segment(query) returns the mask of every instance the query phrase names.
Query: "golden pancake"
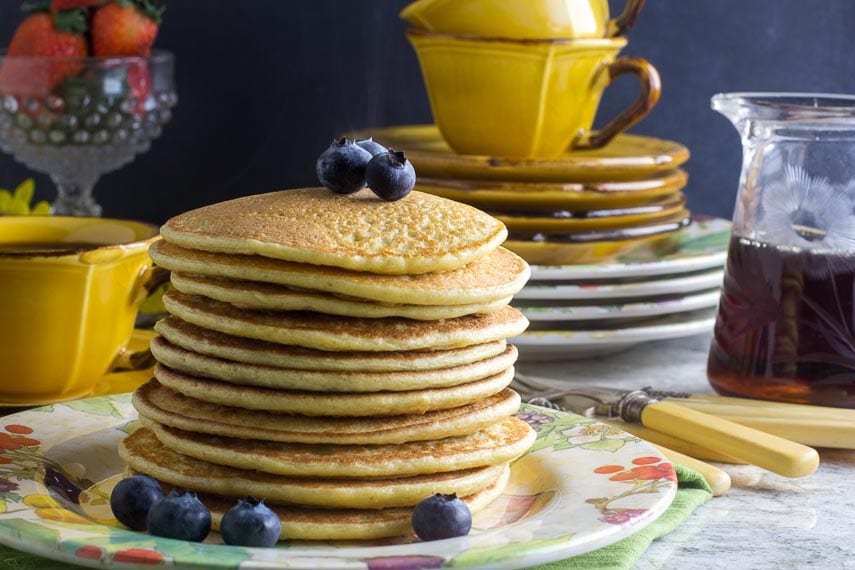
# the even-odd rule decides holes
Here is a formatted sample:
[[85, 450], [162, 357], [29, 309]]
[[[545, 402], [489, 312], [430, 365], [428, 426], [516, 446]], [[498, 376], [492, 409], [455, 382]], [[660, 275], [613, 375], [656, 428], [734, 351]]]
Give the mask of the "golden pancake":
[[342, 317], [305, 312], [269, 312], [240, 309], [232, 305], [204, 297], [184, 294], [173, 290], [166, 293], [163, 298], [165, 307], [171, 314], [198, 326], [238, 336], [328, 351], [406, 351], [433, 348], [454, 348], [514, 337], [522, 333], [529, 323], [517, 309], [507, 306], [493, 313], [472, 315], [438, 321], [417, 321], [399, 318], [365, 319]]
[[508, 386], [513, 378], [513, 367], [497, 375], [470, 383], [449, 387], [399, 392], [331, 393], [304, 391], [291, 391], [238, 385], [185, 375], [157, 363], [154, 369], [154, 376], [162, 384], [189, 397], [212, 403], [258, 410], [264, 410], [312, 416], [389, 416], [405, 414], [417, 414], [462, 406], [496, 394]]
[[465, 470], [479, 467], [508, 463], [524, 454], [533, 443], [537, 433], [525, 422], [511, 416], [475, 433], [464, 436], [398, 444], [373, 445], [309, 444], [275, 442], [200, 434], [162, 425], [141, 417], [142, 425], [151, 430], [163, 445], [181, 454], [212, 463], [273, 474], [300, 477], [354, 478], [371, 477], [392, 477]]
[[242, 363], [209, 357], [172, 345], [163, 338], [155, 337], [150, 344], [152, 354], [159, 362], [172, 369], [192, 375], [236, 384], [268, 388], [330, 392], [353, 392], [404, 391], [457, 385], [471, 382], [497, 374], [514, 365], [518, 355], [516, 348], [510, 344], [502, 354], [480, 361], [450, 368], [420, 371], [378, 372], [338, 371], [315, 371], [273, 367]]
[[480, 259], [454, 270], [416, 275], [379, 275], [330, 267], [291, 262], [250, 255], [231, 255], [192, 250], [159, 239], [149, 250], [151, 257], [159, 266], [174, 271], [209, 276], [269, 283], [308, 290], [337, 294], [384, 303], [430, 305], [462, 305], [491, 302], [512, 296], [524, 286], [530, 274], [530, 268], [519, 256], [501, 247]]
[[386, 202], [367, 189], [347, 196], [336, 194], [323, 188], [304, 188], [244, 197], [218, 203], [181, 214], [169, 220], [160, 230], [165, 240], [187, 248], [236, 254], [255, 254], [278, 259], [384, 274], [416, 274], [454, 269], [487, 255], [502, 243], [508, 234], [505, 227], [494, 218], [470, 206], [416, 191], [401, 200]]
[[504, 339], [454, 349], [389, 352], [337, 352], [323, 351], [233, 336], [193, 325], [173, 316], [169, 316], [157, 322], [153, 329], [172, 344], [205, 355], [232, 361], [268, 366], [311, 370], [381, 372], [385, 371], [426, 370], [453, 367], [485, 359], [503, 353], [507, 345]]
[[[411, 535], [413, 531], [411, 522], [413, 507], [396, 507], [380, 509], [345, 509], [304, 507], [265, 502], [266, 505], [278, 515], [281, 525], [280, 540], [327, 540], [332, 541], [377, 539], [387, 537]], [[496, 480], [482, 491], [462, 497], [473, 514], [479, 512], [501, 495], [507, 485], [510, 473], [509, 469], [502, 472]], [[237, 500], [204, 493], [199, 493], [198, 497], [210, 511], [212, 518], [212, 529], [219, 531], [223, 515], [236, 504]], [[171, 486], [161, 481], [161, 486], [167, 491]], [[128, 476], [134, 475], [134, 470], [128, 470]]]
[[435, 474], [400, 477], [386, 477], [354, 479], [295, 477], [277, 475], [213, 464], [180, 454], [164, 446], [149, 429], [140, 428], [119, 443], [119, 455], [133, 471], [145, 474], [177, 487], [234, 498], [243, 498], [250, 495], [274, 502], [281, 502], [299, 505], [367, 509], [414, 506], [428, 495], [435, 493], [455, 493], [459, 496], [466, 496], [486, 489], [498, 479], [509, 466], [501, 465]]
[[200, 295], [246, 308], [264, 310], [314, 311], [326, 314], [365, 318], [400, 317], [421, 320], [435, 320], [458, 317], [470, 314], [492, 312], [508, 304], [512, 297], [507, 297], [488, 302], [462, 305], [442, 305], [436, 306], [404, 304], [386, 304], [342, 297], [337, 295], [295, 289], [283, 286], [258, 282], [242, 281], [177, 272], [172, 272], [171, 281], [175, 289], [184, 293]]
[[507, 388], [498, 393], [463, 406], [417, 414], [371, 417], [334, 417], [297, 415], [214, 404], [191, 398], [164, 386], [153, 379], [138, 388], [133, 395], [133, 404], [140, 416], [162, 424], [189, 431], [232, 437], [298, 443], [373, 444], [401, 443], [467, 435], [480, 430], [516, 412], [519, 408], [520, 398], [516, 392]]

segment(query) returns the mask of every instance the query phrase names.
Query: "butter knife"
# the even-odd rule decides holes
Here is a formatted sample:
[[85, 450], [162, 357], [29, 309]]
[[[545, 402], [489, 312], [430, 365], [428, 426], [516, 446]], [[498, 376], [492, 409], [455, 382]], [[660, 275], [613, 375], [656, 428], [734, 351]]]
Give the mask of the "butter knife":
[[639, 423], [646, 427], [678, 438], [693, 444], [720, 452], [787, 477], [802, 477], [813, 473], [819, 465], [819, 455], [813, 448], [721, 418], [682, 406], [672, 401], [659, 400], [640, 390], [629, 391], [598, 387], [585, 386], [564, 389], [557, 393], [542, 396], [559, 405], [577, 413], [591, 417], [617, 418], [630, 423]]
[[[855, 449], [855, 410], [803, 404], [787, 403], [753, 399], [671, 391], [660, 391], [646, 386], [643, 390], [657, 399], [674, 403], [809, 446], [816, 447]], [[562, 393], [567, 384], [559, 380], [516, 373], [516, 378], [524, 392], [536, 396]]]

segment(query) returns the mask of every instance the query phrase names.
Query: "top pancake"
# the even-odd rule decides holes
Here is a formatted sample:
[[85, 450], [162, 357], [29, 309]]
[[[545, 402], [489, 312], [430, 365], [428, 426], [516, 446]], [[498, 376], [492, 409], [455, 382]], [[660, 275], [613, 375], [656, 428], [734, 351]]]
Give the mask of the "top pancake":
[[165, 240], [187, 248], [235, 254], [255, 254], [284, 260], [384, 274], [417, 274], [455, 269], [491, 253], [507, 236], [507, 230], [501, 222], [475, 208], [453, 201], [416, 191], [401, 200], [389, 202], [381, 200], [368, 189], [349, 195], [338, 195], [322, 188], [305, 188], [243, 197], [193, 210], [170, 219], [160, 230]]

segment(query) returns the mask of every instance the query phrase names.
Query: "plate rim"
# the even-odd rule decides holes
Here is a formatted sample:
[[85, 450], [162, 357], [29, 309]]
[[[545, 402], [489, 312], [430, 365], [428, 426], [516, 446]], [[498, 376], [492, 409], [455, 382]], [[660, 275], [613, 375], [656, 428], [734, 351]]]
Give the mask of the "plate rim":
[[[629, 524], [622, 523], [613, 527], [603, 526], [601, 530], [591, 535], [580, 550], [578, 544], [573, 544], [572, 553], [568, 554], [568, 544], [572, 544], [572, 539], [567, 539], [563, 542], [526, 549], [522, 549], [516, 557], [503, 559], [495, 563], [473, 565], [464, 564], [459, 567], [468, 568], [490, 568], [503, 569], [520, 568], [579, 555], [606, 546], [635, 534], [659, 518], [672, 503], [677, 491], [677, 483], [675, 475], [673, 480], [662, 481], [663, 490], [656, 493], [657, 497], [656, 501], [646, 506], [646, 515], [641, 515], [637, 518], [631, 518]], [[28, 509], [19, 509], [11, 513], [0, 515], [0, 543], [10, 547], [41, 557], [96, 568], [109, 567], [113, 560], [105, 556], [98, 560], [80, 559], [73, 554], [79, 548], [85, 546], [91, 542], [92, 537], [68, 538], [64, 541], [57, 543], [57, 548], [46, 550], [40, 547], [40, 542], [27, 540], [28, 532], [7, 524], [8, 520], [15, 520], [14, 513], [34, 510], [35, 506]], [[276, 560], [271, 559], [263, 563], [253, 564], [256, 559], [239, 561], [237, 565], [230, 561], [219, 568], [252, 568], [256, 567], [271, 568], [301, 568], [292, 563], [313, 555], [312, 561], [323, 560], [324, 566], [305, 566], [305, 568], [322, 568], [353, 567], [354, 556], [350, 555], [346, 558], [331, 556], [325, 552], [301, 553], [299, 547], [286, 548], [282, 551], [297, 554], [297, 558], [275, 566], [270, 564]], [[657, 457], [663, 465], [667, 463], [673, 475], [673, 464], [660, 452], [648, 443], [625, 432], [619, 432], [625, 439], [625, 445], [630, 443], [634, 446], [625, 452], [631, 456]], [[593, 424], [605, 425], [593, 420], [565, 412], [523, 404], [519, 412], [545, 415], [557, 419], [566, 419], [573, 422], [572, 427]], [[136, 414], [132, 409], [123, 417], [100, 418], [95, 414], [85, 412], [81, 409], [75, 409], [68, 403], [55, 404], [68, 408], [70, 414], [84, 414], [94, 417], [93, 421], [103, 430], [119, 427], [133, 421]], [[487, 536], [491, 532], [505, 532], [506, 527], [500, 527], [475, 535], [433, 543], [412, 543], [427, 551], [435, 551], [435, 545], [445, 544], [450, 547], [456, 540], [458, 546], [466, 547], [450, 556], [444, 556], [448, 561], [468, 551], [470, 541], [479, 536]], [[38, 423], [28, 418], [33, 413], [45, 413], [44, 407], [5, 416], [5, 424], [29, 420], [29, 425], [36, 427]], [[130, 406], [130, 393], [124, 393], [77, 401], [92, 403], [97, 400], [106, 403], [120, 402], [126, 406]], [[166, 567], [187, 568], [207, 568], [212, 566], [199, 566], [197, 562], [183, 560], [167, 556], [162, 562]], [[552, 449], [553, 442], [550, 446], [537, 449], [533, 453], [547, 452], [545, 457], [554, 459], [563, 453], [580, 453], [574, 448], [557, 451]], [[116, 528], [108, 533], [110, 537], [149, 536], [124, 529]], [[18, 481], [28, 481], [37, 493], [47, 493], [47, 488], [34, 477]], [[382, 549], [390, 551], [386, 555], [395, 555], [393, 550], [401, 545], [367, 547], [373, 550]], [[267, 549], [248, 549], [241, 547], [223, 547], [219, 545], [209, 544], [204, 547], [270, 551]], [[151, 538], [150, 540], [160, 544], [167, 543], [185, 544], [178, 541]], [[552, 507], [557, 508], [562, 505], [562, 494], [558, 493], [553, 501], [559, 501]], [[363, 563], [370, 557], [370, 553], [365, 553], [361, 559], [357, 557], [356, 562]], [[64, 440], [59, 438], [47, 451], [58, 445], [75, 438]], [[92, 521], [87, 527], [94, 525], [100, 527], [109, 526]], [[59, 544], [65, 544], [70, 548], [60, 549]], [[44, 459], [48, 457], [42, 453], [36, 456]], [[57, 410], [46, 412], [46, 418]], [[51, 525], [49, 520], [46, 526], [50, 528], [60, 523]], [[511, 525], [529, 520], [524, 518]], [[538, 520], [536, 514], [529, 519]], [[603, 460], [608, 461], [609, 457], [604, 456]], [[95, 429], [89, 433], [95, 433], [99, 429]], [[570, 437], [562, 433], [561, 437]], [[117, 546], [112, 554], [119, 550]], [[539, 430], [538, 439], [542, 436]], [[336, 561], [340, 566], [333, 565]], [[5, 497], [3, 492], [0, 496]]]
[[513, 298], [520, 300], [563, 301], [626, 299], [642, 297], [662, 296], [681, 293], [694, 293], [721, 286], [725, 269], [716, 267], [694, 273], [660, 276], [664, 279], [613, 283], [592, 283], [586, 284], [572, 283], [549, 285], [540, 282], [530, 283], [523, 287]]
[[[635, 155], [617, 156], [591, 156], [584, 151], [566, 154], [557, 158], [529, 158], [519, 159], [495, 157], [487, 155], [465, 155], [447, 151], [406, 148], [406, 144], [394, 146], [407, 153], [417, 170], [421, 169], [426, 174], [438, 173], [464, 175], [468, 177], [511, 180], [548, 181], [561, 180], [571, 175], [587, 180], [613, 181], [624, 180], [629, 176], [636, 178], [675, 169], [686, 163], [690, 156], [690, 149], [680, 142], [653, 136], [629, 133], [622, 133], [617, 136], [623, 140], [660, 144], [664, 149], [639, 152]], [[436, 123], [406, 124], [372, 128], [354, 129], [343, 134], [348, 138], [376, 138], [377, 142], [384, 144], [383, 137], [395, 131], [415, 131], [422, 138], [429, 136], [432, 141], [444, 142]]]
[[[621, 299], [617, 302], [600, 305], [576, 305], [569, 303], [563, 306], [579, 311], [571, 314], [557, 314], [553, 317], [544, 318], [537, 313], [547, 311], [531, 311], [532, 307], [527, 307], [515, 305], [530, 321], [546, 322], [553, 321], [575, 321], [592, 320], [603, 321], [628, 318], [639, 318], [663, 316], [679, 313], [711, 308], [717, 305], [721, 292], [719, 286], [705, 290], [684, 292], [678, 298], [673, 295], [664, 295], [670, 302], [657, 302], [658, 297], [644, 297], [625, 299]], [[557, 309], [560, 307], [543, 307], [543, 309]], [[614, 310], [608, 310], [609, 307], [620, 307]]]
[[[627, 326], [615, 329], [585, 330], [551, 330], [527, 331], [518, 336], [507, 341], [520, 347], [544, 346], [544, 341], [555, 341], [551, 346], [557, 349], [578, 346], [603, 346], [628, 343], [637, 344], [650, 341], [671, 339], [698, 334], [707, 330], [712, 331], [716, 318], [716, 308], [707, 308], [687, 312], [687, 314], [701, 313], [694, 319], [661, 324], [646, 324], [642, 323], [637, 326]], [[671, 315], [663, 315], [661, 319], [673, 319], [680, 314], [676, 313]]]
[[[553, 280], [568, 280], [658, 276], [665, 275], [675, 275], [724, 266], [728, 249], [713, 248], [693, 256], [674, 257], [674, 252], [653, 261], [626, 263], [617, 262], [596, 264], [560, 265], [542, 265], [532, 264], [530, 282]], [[706, 218], [693, 216], [692, 224], [671, 235], [672, 237], [682, 234], [694, 234], [691, 239], [699, 239], [731, 231], [732, 223], [727, 219], [716, 217]]]

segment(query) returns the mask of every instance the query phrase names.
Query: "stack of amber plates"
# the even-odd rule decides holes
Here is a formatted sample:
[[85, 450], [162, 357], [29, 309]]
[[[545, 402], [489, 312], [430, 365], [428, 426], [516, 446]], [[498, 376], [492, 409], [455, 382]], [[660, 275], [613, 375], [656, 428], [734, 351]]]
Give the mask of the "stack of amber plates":
[[449, 148], [434, 125], [395, 126], [348, 134], [349, 138], [372, 138], [385, 146], [404, 151], [418, 173], [417, 189], [473, 205], [501, 219], [510, 230], [505, 245], [532, 264], [532, 279], [514, 298], [513, 305], [522, 311], [531, 323], [527, 332], [515, 339], [522, 360], [587, 357], [625, 349], [643, 342], [707, 333], [713, 327], [731, 226], [726, 220], [691, 217], [683, 190], [689, 178], [681, 166], [689, 157], [688, 148], [676, 142], [622, 133], [603, 149], [568, 152], [554, 159], [513, 159], [457, 154]]
[[679, 168], [689, 157], [688, 148], [675, 142], [635, 135], [619, 135], [604, 149], [576, 151], [551, 159], [511, 159], [457, 154], [449, 148], [433, 124], [384, 128], [350, 134], [356, 138], [372, 138], [385, 146], [404, 151], [418, 172], [417, 189], [470, 204], [496, 216], [508, 226], [509, 238], [505, 245], [534, 265], [590, 264], [607, 261], [637, 246], [640, 241], [656, 240], [687, 226], [691, 219], [683, 191], [688, 179], [686, 172]]

